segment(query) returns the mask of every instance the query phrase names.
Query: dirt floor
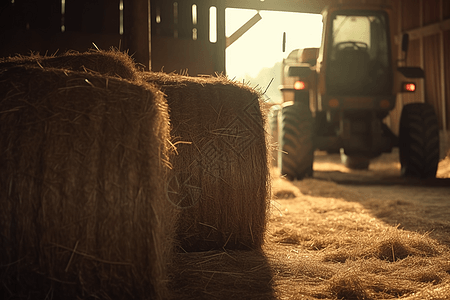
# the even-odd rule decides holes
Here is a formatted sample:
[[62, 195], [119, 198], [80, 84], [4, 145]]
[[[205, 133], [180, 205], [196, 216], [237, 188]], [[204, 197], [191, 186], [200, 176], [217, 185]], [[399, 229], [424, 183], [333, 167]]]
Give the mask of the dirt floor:
[[407, 180], [400, 177], [400, 168], [397, 152], [383, 156], [371, 163], [369, 170], [353, 171], [346, 168], [340, 163], [339, 155], [316, 153], [314, 177], [300, 181], [290, 182], [277, 175], [277, 169], [273, 168], [273, 198], [265, 244], [262, 251], [219, 251], [179, 254], [178, 259], [179, 270], [175, 273], [173, 282], [180, 299], [395, 299], [419, 300], [426, 299], [450, 299], [450, 158], [440, 162], [437, 179], [423, 181]]
[[372, 162], [368, 170], [359, 171], [349, 170], [340, 163], [340, 156], [315, 153], [314, 178], [291, 182], [279, 177], [274, 169], [273, 191], [275, 196], [265, 252], [271, 260], [274, 271], [274, 287], [276, 298], [282, 299], [450, 299], [450, 158], [440, 161], [437, 179], [422, 181], [401, 179], [397, 151], [383, 156]]

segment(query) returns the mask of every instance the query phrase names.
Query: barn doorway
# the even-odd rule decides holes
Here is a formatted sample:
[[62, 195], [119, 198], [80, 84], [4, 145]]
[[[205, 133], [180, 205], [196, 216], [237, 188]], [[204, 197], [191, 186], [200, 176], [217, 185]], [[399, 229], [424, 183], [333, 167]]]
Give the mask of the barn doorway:
[[[287, 57], [290, 52], [295, 49], [320, 46], [322, 29], [322, 17], [318, 14], [314, 14], [272, 11], [259, 11], [246, 9], [226, 8], [225, 13], [226, 36], [229, 37], [244, 24], [258, 13], [262, 17], [255, 24], [238, 39], [226, 48], [225, 59], [227, 77], [245, 82], [264, 91], [267, 89], [265, 96], [268, 101], [276, 103], [281, 102], [281, 93], [277, 90], [281, 82], [281, 66], [283, 58]], [[282, 44], [283, 32], [286, 32], [286, 51], [282, 53]]]

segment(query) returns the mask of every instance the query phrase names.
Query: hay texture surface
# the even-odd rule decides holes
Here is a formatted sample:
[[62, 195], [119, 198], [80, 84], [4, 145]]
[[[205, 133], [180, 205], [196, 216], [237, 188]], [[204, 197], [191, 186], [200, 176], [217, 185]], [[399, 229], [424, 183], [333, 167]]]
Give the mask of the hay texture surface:
[[0, 59], [0, 70], [4, 70], [16, 66], [31, 66], [45, 68], [53, 68], [64, 69], [83, 72], [94, 73], [131, 80], [136, 80], [138, 77], [137, 73], [138, 71], [134, 62], [128, 54], [113, 50], [106, 51], [100, 50], [93, 50], [81, 53], [74, 51], [70, 51], [58, 56], [42, 56], [38, 54], [34, 54], [29, 56], [17, 56]]
[[[273, 271], [273, 281], [276, 299], [345, 299], [368, 300], [390, 299], [427, 300], [450, 299], [450, 265], [448, 207], [448, 188], [428, 188], [413, 186], [408, 187], [379, 185], [370, 186], [352, 185], [340, 185], [333, 182], [312, 178], [294, 182], [288, 181], [282, 178], [275, 178], [273, 190], [279, 197], [274, 203], [278, 209], [274, 209], [269, 221], [267, 242], [263, 248]], [[368, 177], [362, 172], [357, 170], [361, 177]], [[434, 214], [434, 210], [443, 214]]]
[[175, 256], [175, 262], [172, 272], [172, 277], [171, 286], [174, 291], [173, 300], [179, 300], [189, 299], [194, 300], [231, 299], [266, 300], [275, 300], [275, 296], [272, 282], [273, 276], [271, 267], [262, 251], [232, 250], [228, 251], [214, 250], [213, 251], [186, 253], [177, 253]]
[[177, 225], [177, 234], [181, 248], [187, 251], [200, 251], [225, 248], [230, 249], [259, 249], [263, 243], [269, 192], [269, 173], [267, 163], [267, 151], [263, 107], [259, 93], [247, 86], [233, 82], [223, 77], [197, 78], [179, 75], [143, 72], [144, 81], [157, 84], [166, 95], [170, 112], [172, 142], [176, 148], [176, 153], [171, 160], [173, 168], [167, 187], [168, 200], [181, 211]]
[[27, 297], [37, 299], [51, 298], [62, 299], [86, 298], [113, 299], [166, 299], [166, 266], [170, 254], [172, 214], [167, 209], [164, 187], [167, 162], [168, 118], [166, 103], [161, 93], [150, 85], [137, 85], [123, 80], [64, 70], [33, 68], [21, 66], [2, 71], [0, 75], [0, 124], [2, 131], [0, 142], [0, 274], [1, 281], [0, 292], [2, 299]]

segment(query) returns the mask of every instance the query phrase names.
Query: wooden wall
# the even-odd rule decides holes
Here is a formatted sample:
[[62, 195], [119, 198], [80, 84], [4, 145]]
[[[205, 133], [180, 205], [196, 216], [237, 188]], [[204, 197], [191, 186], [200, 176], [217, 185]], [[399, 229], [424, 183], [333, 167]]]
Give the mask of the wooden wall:
[[[152, 35], [151, 46], [152, 70], [157, 71], [184, 73], [195, 76], [200, 75], [210, 75], [216, 73], [221, 73], [225, 71], [225, 8], [222, 1], [218, 0], [185, 0], [181, 1], [169, 0], [151, 0], [151, 31]], [[210, 9], [213, 5], [217, 11], [217, 41], [213, 42], [210, 41]], [[193, 13], [193, 5], [195, 9], [195, 13]]]
[[419, 66], [423, 68], [425, 72], [425, 79], [420, 80], [418, 88], [416, 93], [399, 95], [397, 108], [392, 112], [390, 121], [392, 129], [397, 132], [401, 110], [403, 105], [414, 102], [423, 102], [430, 103], [434, 107], [439, 119], [439, 124], [441, 129], [450, 129], [450, 51], [450, 1], [444, 0], [392, 0], [392, 4], [394, 9], [394, 26], [396, 26], [397, 48], [397, 58], [401, 59], [400, 45], [400, 41], [402, 33], [409, 33], [410, 37], [410, 44], [406, 64], [409, 66]]
[[[0, 8], [0, 58], [17, 54], [27, 55], [31, 52], [45, 54], [51, 54], [64, 52], [68, 50], [85, 51], [97, 47], [101, 49], [109, 49], [113, 47], [123, 50], [129, 50], [137, 61], [148, 68], [150, 57], [149, 43], [150, 39], [149, 28], [149, 0], [123, 0], [123, 11], [119, 9], [120, 0], [13, 0], [2, 1]], [[119, 31], [121, 13], [122, 17], [123, 33]]]

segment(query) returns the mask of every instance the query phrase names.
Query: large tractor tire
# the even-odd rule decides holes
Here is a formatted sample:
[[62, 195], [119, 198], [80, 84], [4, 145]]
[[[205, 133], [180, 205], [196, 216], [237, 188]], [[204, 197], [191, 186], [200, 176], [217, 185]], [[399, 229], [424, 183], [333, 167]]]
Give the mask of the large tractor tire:
[[278, 165], [282, 175], [284, 175], [290, 180], [300, 179], [313, 176], [313, 163], [314, 155], [313, 134], [314, 120], [308, 105], [304, 103], [297, 103], [289, 102], [282, 105], [279, 117], [279, 143], [281, 150], [278, 157]]
[[281, 108], [281, 106], [279, 105], [275, 105], [270, 108], [270, 109], [268, 117], [269, 128], [270, 140], [270, 145], [272, 156], [272, 165], [277, 167], [278, 163], [278, 154], [279, 150], [278, 139], [278, 115]]
[[404, 177], [427, 178], [435, 178], [439, 160], [439, 130], [438, 119], [432, 106], [425, 103], [412, 103], [404, 106], [401, 114], [399, 134], [399, 147], [401, 167], [401, 173]]

